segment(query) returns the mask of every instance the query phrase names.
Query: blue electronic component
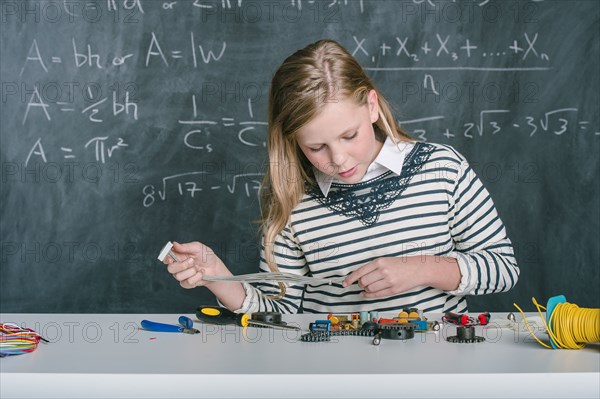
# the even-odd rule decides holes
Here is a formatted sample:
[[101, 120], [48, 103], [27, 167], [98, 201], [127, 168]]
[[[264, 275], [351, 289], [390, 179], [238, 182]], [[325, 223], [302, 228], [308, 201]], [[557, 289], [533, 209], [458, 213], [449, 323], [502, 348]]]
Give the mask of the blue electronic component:
[[331, 325], [331, 324], [330, 320], [317, 320], [314, 322], [310, 323], [309, 328], [310, 331], [330, 331]]
[[377, 311], [371, 311], [369, 314], [370, 318], [370, 322], [371, 321], [377, 322], [379, 320], [379, 316]]
[[416, 325], [415, 331], [426, 331], [428, 330], [428, 326], [427, 321], [423, 320], [411, 320], [410, 323]]
[[361, 325], [369, 321], [371, 321], [369, 317], [369, 312], [365, 311], [361, 311], [360, 314], [360, 323]]

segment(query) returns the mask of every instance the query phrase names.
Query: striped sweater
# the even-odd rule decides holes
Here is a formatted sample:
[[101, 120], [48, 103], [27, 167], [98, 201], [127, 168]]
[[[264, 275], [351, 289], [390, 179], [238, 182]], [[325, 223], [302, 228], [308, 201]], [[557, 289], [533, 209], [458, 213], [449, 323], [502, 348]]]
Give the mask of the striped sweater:
[[[393, 311], [408, 307], [416, 307], [427, 312], [467, 312], [466, 295], [478, 295], [508, 291], [516, 284], [519, 273], [512, 246], [490, 196], [463, 156], [450, 146], [416, 142], [404, 159], [400, 175], [389, 171], [369, 180], [354, 184], [333, 184], [325, 197], [318, 187], [310, 187], [292, 213], [289, 224], [278, 236], [275, 243], [275, 258], [280, 271], [326, 278], [345, 276], [365, 264], [379, 257], [399, 257], [421, 255], [434, 255], [456, 258], [461, 272], [461, 280], [457, 290], [450, 292], [424, 286], [397, 295], [381, 298], [367, 299], [360, 296], [361, 289], [355, 284], [344, 289], [341, 284], [306, 286], [288, 285], [285, 297], [279, 300], [270, 299], [266, 294], [277, 294], [279, 289], [276, 283], [244, 284], [246, 298], [238, 312], [277, 311], [284, 313], [306, 312], [311, 313], [346, 313], [362, 311]], [[261, 271], [269, 271], [262, 252], [260, 267]]]

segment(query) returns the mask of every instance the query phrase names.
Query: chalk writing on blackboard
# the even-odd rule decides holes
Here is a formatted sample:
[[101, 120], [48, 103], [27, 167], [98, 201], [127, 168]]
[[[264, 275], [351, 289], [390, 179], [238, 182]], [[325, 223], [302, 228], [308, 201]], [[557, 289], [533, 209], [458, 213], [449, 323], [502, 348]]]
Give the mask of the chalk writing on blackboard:
[[153, 184], [145, 185], [142, 190], [143, 198], [142, 203], [144, 207], [149, 207], [153, 205], [158, 198], [163, 201], [167, 200], [168, 194], [183, 197], [193, 198], [199, 193], [204, 191], [208, 192], [225, 189], [231, 194], [236, 194], [241, 190], [246, 197], [257, 196], [261, 188], [263, 173], [251, 173], [237, 174], [232, 177], [230, 182], [223, 182], [212, 184], [207, 182], [207, 171], [193, 171], [162, 177], [162, 186], [158, 189]]
[[[103, 164], [106, 163], [106, 160], [112, 157], [115, 151], [129, 146], [122, 138], [113, 139], [107, 136], [95, 137], [86, 142], [83, 148], [87, 150], [88, 146], [93, 154], [94, 160]], [[48, 162], [45, 149], [42, 143], [42, 138], [38, 138], [38, 139], [31, 148], [28, 153], [24, 163], [27, 168], [32, 156], [36, 156], [36, 158], [44, 163]], [[61, 146], [60, 149], [64, 154], [62, 159], [72, 159], [76, 158], [73, 148], [69, 147]]]
[[[84, 114], [90, 122], [99, 123], [103, 122], [104, 117], [100, 111], [108, 109], [108, 113], [115, 117], [123, 112], [134, 120], [138, 120], [138, 104], [130, 99], [130, 95], [129, 91], [125, 91], [125, 96], [122, 100], [117, 97], [117, 91], [112, 91], [111, 96], [112, 102], [105, 104], [109, 98], [104, 97], [87, 106], [81, 110], [81, 114]], [[33, 91], [26, 106], [22, 121], [22, 125], [26, 124], [29, 114], [32, 109], [41, 109], [46, 119], [51, 122], [51, 117], [48, 109], [51, 105], [44, 101], [37, 86], [34, 86]], [[76, 109], [72, 107], [64, 107], [70, 103], [57, 101], [55, 102], [61, 112], [72, 112]], [[93, 95], [89, 86], [88, 88], [90, 98]]]
[[[458, 128], [452, 128], [444, 126], [439, 121], [445, 119], [444, 115], [439, 115], [407, 120], [399, 120], [400, 125], [406, 127], [419, 126], [410, 130], [418, 139], [426, 141], [430, 134], [440, 135], [448, 139], [459, 137], [474, 139], [481, 137], [488, 137], [505, 134], [516, 135], [522, 138], [527, 138], [542, 134], [546, 137], [556, 137], [566, 134], [591, 134], [598, 137], [600, 132], [589, 133], [590, 121], [580, 118], [578, 108], [566, 107], [548, 111], [537, 117], [526, 115], [520, 119], [506, 118], [495, 118], [499, 115], [512, 113], [512, 110], [498, 109], [492, 109], [479, 111], [479, 119], [475, 121], [468, 121]], [[421, 126], [428, 123], [433, 123], [435, 127], [428, 130]]]
[[[512, 62], [517, 61], [537, 60], [547, 63], [551, 60], [548, 54], [539, 50], [536, 46], [539, 36], [537, 32], [530, 34], [526, 32], [521, 36], [505, 43], [497, 44], [497, 48], [483, 48], [476, 44], [474, 40], [457, 35], [453, 36], [435, 33], [433, 41], [430, 37], [421, 38], [405, 36], [401, 37], [396, 36], [387, 41], [382, 41], [377, 44], [367, 42], [368, 38], [353, 36], [354, 46], [352, 54], [362, 60], [365, 58], [372, 63], [380, 63], [383, 59], [392, 58], [410, 61], [410, 65], [393, 67], [372, 67], [367, 64], [365, 68], [372, 71], [428, 70], [432, 71], [455, 70], [504, 71], [542, 71], [549, 70], [550, 66], [542, 65], [530, 66], [526, 65], [509, 67], [456, 65], [457, 60], [465, 62], [479, 55], [483, 59], [507, 59]], [[447, 66], [421, 66], [420, 63], [439, 58], [446, 59], [453, 63]]]

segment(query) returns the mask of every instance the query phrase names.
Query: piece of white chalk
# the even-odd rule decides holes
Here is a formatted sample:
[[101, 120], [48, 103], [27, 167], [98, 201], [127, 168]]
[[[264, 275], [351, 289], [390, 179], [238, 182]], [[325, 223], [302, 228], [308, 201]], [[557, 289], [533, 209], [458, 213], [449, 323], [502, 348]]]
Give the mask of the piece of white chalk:
[[175, 255], [173, 254], [171, 250], [173, 246], [172, 242], [168, 241], [165, 245], [160, 252], [157, 259], [163, 262], [166, 256], [170, 256], [174, 261], [179, 262], [179, 261]]

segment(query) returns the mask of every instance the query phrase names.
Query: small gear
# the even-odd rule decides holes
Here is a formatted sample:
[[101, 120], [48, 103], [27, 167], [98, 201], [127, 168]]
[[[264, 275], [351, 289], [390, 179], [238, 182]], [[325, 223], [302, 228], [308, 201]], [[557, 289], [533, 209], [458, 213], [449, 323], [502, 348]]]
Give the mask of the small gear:
[[484, 342], [486, 338], [479, 336], [475, 336], [475, 328], [472, 326], [461, 326], [457, 328], [457, 335], [448, 337], [446, 341], [453, 343], [475, 343]]

